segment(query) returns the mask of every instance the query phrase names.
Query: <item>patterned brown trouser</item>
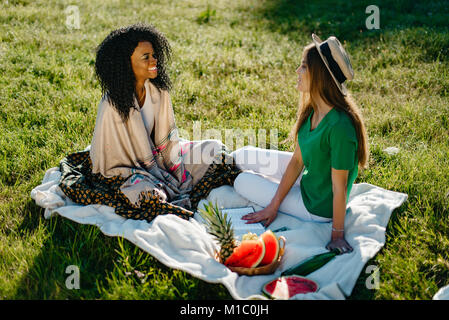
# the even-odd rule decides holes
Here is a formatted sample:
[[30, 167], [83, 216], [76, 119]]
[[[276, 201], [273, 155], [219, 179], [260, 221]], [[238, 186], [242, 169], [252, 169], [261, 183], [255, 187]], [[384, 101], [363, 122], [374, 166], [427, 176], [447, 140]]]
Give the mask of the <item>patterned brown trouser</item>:
[[[140, 199], [139, 206], [133, 205], [125, 195], [121, 192], [120, 187], [127, 179], [119, 176], [110, 178], [106, 178], [100, 174], [93, 174], [91, 160], [88, 151], [71, 153], [60, 162], [61, 180], [60, 178], [59, 186], [66, 196], [70, 198], [73, 202], [84, 205], [97, 204], [106, 205], [115, 208], [116, 213], [126, 218], [151, 221], [158, 215], [163, 214], [174, 214], [186, 220], [193, 216], [193, 212], [182, 207], [160, 200], [158, 197], [142, 193]], [[234, 180], [241, 171], [234, 165], [233, 161], [229, 161], [229, 155], [224, 151], [217, 156], [222, 158], [218, 163], [212, 163], [204, 175], [196, 185], [194, 185], [189, 197], [193, 208], [195, 210], [200, 200], [206, 198], [211, 190], [222, 185], [233, 185]]]

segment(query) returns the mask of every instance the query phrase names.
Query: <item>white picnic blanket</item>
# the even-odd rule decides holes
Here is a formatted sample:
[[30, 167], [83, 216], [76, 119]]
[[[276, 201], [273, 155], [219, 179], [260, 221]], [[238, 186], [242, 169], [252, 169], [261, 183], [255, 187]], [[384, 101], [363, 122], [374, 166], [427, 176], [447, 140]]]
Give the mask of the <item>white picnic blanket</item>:
[[[313, 255], [327, 251], [324, 246], [330, 241], [331, 223], [321, 223], [305, 222], [280, 212], [269, 228], [273, 230], [287, 226], [289, 230], [277, 233], [286, 237], [285, 255], [276, 273], [270, 275], [250, 276], [240, 276], [214, 260], [213, 255], [217, 245], [207, 232], [197, 214], [188, 221], [173, 215], [162, 215], [157, 217], [150, 223], [140, 220], [126, 219], [116, 214], [113, 208], [101, 205], [82, 206], [69, 201], [58, 187], [60, 175], [59, 168], [51, 168], [46, 173], [41, 184], [31, 191], [31, 196], [39, 206], [45, 208], [45, 218], [50, 219], [55, 213], [78, 223], [96, 225], [106, 236], [122, 236], [150, 254], [169, 267], [182, 270], [202, 280], [212, 283], [221, 283], [227, 288], [234, 299], [266, 299], [261, 292], [263, 285], [279, 276], [282, 271]], [[385, 233], [392, 211], [403, 203], [407, 198], [406, 194], [386, 190], [370, 184], [362, 183], [353, 186], [348, 203], [348, 212], [345, 222], [346, 238], [355, 250], [351, 253], [337, 256], [323, 267], [307, 276], [318, 283], [320, 289], [314, 293], [296, 295], [291, 299], [343, 299], [350, 295], [367, 261], [375, 255], [385, 243]], [[211, 191], [207, 199], [213, 202], [217, 202], [220, 207], [231, 208], [253, 205], [257, 211], [260, 207], [243, 198], [230, 186], [223, 186]], [[201, 200], [199, 207], [206, 201]]]

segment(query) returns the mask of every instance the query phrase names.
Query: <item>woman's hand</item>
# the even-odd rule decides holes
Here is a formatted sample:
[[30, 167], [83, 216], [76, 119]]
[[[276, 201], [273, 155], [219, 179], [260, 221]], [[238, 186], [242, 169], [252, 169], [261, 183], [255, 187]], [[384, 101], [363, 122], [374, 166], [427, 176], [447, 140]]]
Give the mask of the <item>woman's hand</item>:
[[264, 209], [254, 213], [248, 214], [242, 217], [243, 220], [247, 220], [247, 224], [254, 223], [264, 221], [266, 221], [263, 223], [265, 227], [268, 227], [276, 217], [277, 215], [277, 209], [270, 205], [265, 208]]
[[353, 251], [353, 249], [345, 239], [344, 236], [340, 236], [342, 237], [332, 237], [332, 240], [326, 245], [326, 249], [327, 249], [331, 251], [335, 249], [337, 249], [341, 252], [339, 253], [349, 253]]
[[331, 241], [327, 244], [326, 248], [329, 250], [338, 249], [342, 253], [348, 253], [353, 251], [353, 249], [345, 239], [344, 234], [344, 224], [346, 212], [347, 186], [348, 174], [348, 170], [337, 170], [333, 168], [331, 170], [332, 180], [333, 202], [333, 226], [332, 230]]
[[296, 144], [295, 150], [289, 163], [282, 177], [276, 192], [269, 205], [264, 209], [254, 213], [243, 216], [242, 219], [247, 221], [248, 224], [253, 223], [264, 221], [264, 226], [268, 227], [276, 217], [279, 208], [281, 204], [285, 197], [292, 187], [303, 169], [304, 165], [302, 158], [300, 147]]

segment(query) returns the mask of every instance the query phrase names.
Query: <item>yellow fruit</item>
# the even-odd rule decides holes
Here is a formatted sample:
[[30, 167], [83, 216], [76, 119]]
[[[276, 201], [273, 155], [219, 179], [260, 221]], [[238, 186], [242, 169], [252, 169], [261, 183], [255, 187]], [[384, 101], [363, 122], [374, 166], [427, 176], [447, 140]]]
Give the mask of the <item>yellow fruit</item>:
[[247, 240], [257, 240], [258, 238], [257, 234], [251, 232], [247, 232], [249, 233], [243, 235], [242, 237], [242, 241]]

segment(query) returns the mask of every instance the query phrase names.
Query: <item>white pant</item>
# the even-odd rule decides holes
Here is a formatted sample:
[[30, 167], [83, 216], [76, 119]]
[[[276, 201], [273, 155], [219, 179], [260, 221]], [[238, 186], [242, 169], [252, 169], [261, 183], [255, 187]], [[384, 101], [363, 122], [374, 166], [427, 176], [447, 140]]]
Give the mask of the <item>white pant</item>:
[[[265, 208], [270, 203], [278, 188], [281, 179], [293, 154], [294, 153], [275, 150], [263, 149], [251, 146], [246, 146], [231, 153], [235, 160], [237, 167], [245, 171], [238, 175], [234, 182], [234, 189], [241, 195], [247, 199]], [[279, 209], [280, 212], [292, 215], [306, 221], [321, 222], [328, 222], [333, 220], [309, 213], [303, 202], [300, 187], [302, 172], [284, 199]]]

